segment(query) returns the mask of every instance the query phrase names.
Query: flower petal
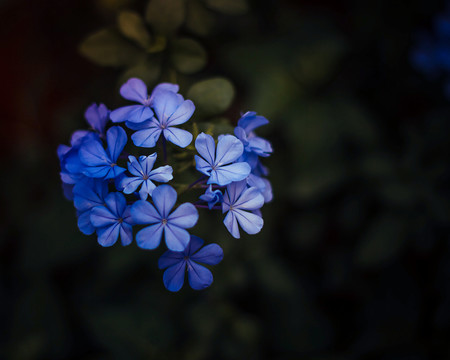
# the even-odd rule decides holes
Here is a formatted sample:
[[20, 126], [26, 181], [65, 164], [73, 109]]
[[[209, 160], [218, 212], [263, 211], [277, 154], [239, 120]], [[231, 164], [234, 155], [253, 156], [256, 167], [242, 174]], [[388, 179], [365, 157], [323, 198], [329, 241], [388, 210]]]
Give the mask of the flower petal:
[[175, 111], [170, 117], [167, 122], [167, 126], [172, 126], [179, 125], [184, 123], [190, 119], [195, 110], [195, 106], [191, 100], [185, 100], [182, 104], [178, 106], [178, 107]]
[[198, 212], [195, 206], [191, 203], [183, 203], [175, 210], [168, 216], [168, 223], [182, 228], [191, 228], [197, 223], [199, 216]]
[[203, 245], [204, 244], [204, 240], [194, 235], [192, 235], [191, 234], [189, 243], [184, 252], [185, 257], [186, 256], [189, 256], [193, 254], [199, 250]]
[[138, 246], [144, 249], [154, 249], [159, 246], [162, 236], [164, 226], [160, 223], [159, 223], [146, 227], [138, 232], [136, 235], [136, 242]]
[[130, 211], [131, 216], [133, 223], [138, 224], [152, 224], [161, 222], [161, 216], [152, 204], [146, 201], [138, 200], [131, 206]]
[[126, 133], [124, 129], [118, 126], [115, 126], [110, 128], [107, 132], [107, 142], [109, 155], [111, 161], [115, 163], [121, 153], [127, 142], [127, 137]]
[[200, 290], [204, 289], [208, 287], [212, 284], [213, 280], [213, 276], [210, 270], [203, 266], [196, 263], [192, 261], [188, 261], [188, 280], [190, 285], [192, 289], [196, 290]]
[[176, 251], [184, 251], [189, 242], [190, 238], [188, 231], [172, 224], [168, 223], [165, 227], [165, 241], [167, 246], [169, 250]]
[[97, 228], [101, 227], [110, 226], [116, 223], [118, 223], [118, 221], [117, 217], [113, 214], [112, 214], [110, 210], [103, 206], [99, 206], [93, 208], [90, 213], [90, 220], [93, 226]]
[[160, 167], [151, 171], [148, 175], [150, 180], [161, 182], [167, 182], [173, 179], [173, 174], [172, 176], [173, 171], [172, 167], [168, 165], [167, 165]]
[[167, 120], [176, 110], [183, 100], [178, 97], [174, 92], [161, 90], [156, 93], [153, 98], [153, 107], [155, 111], [156, 116], [160, 124], [164, 124], [167, 125]]
[[155, 206], [159, 213], [162, 219], [167, 219], [171, 210], [175, 204], [177, 199], [177, 193], [174, 188], [169, 185], [160, 185], [153, 191], [152, 196], [153, 201]]
[[137, 131], [131, 136], [133, 142], [136, 146], [143, 147], [154, 147], [160, 136], [162, 131], [160, 128], [154, 127], [150, 127], [152, 128], [149, 128]]
[[108, 111], [107, 107], [103, 104], [98, 105], [94, 103], [89, 106], [85, 112], [85, 118], [92, 128], [101, 134], [103, 134], [105, 130], [105, 126], [108, 120], [108, 115], [109, 109]]
[[128, 100], [144, 103], [148, 99], [147, 87], [144, 82], [140, 79], [136, 78], [130, 78], [126, 83], [122, 85], [120, 89], [120, 93], [122, 97]]
[[136, 177], [123, 177], [120, 182], [120, 187], [125, 194], [130, 194], [136, 191], [137, 189], [143, 182], [142, 178]]
[[211, 170], [211, 176], [207, 183], [208, 184], [217, 184], [221, 186], [227, 185], [233, 182], [237, 182], [242, 180], [246, 178], [250, 174], [251, 170], [250, 165], [244, 162], [239, 162], [241, 163], [236, 163], [218, 167], [216, 170]]
[[139, 192], [139, 193], [141, 200], [146, 200], [148, 196], [152, 194], [153, 190], [157, 187], [149, 180], [145, 180], [142, 184], [142, 186]]
[[164, 269], [171, 266], [183, 261], [184, 257], [184, 256], [183, 252], [175, 252], [168, 250], [159, 258], [158, 263], [158, 268], [160, 269]]
[[144, 174], [144, 170], [140, 162], [140, 161], [137, 160], [135, 156], [130, 155], [129, 157], [128, 155], [128, 164], [127, 162], [128, 171], [133, 175], [137, 177], [142, 177]]
[[215, 144], [214, 140], [212, 136], [204, 133], [200, 133], [197, 137], [195, 141], [195, 147], [197, 151], [204, 160], [212, 166], [215, 162]]
[[185, 130], [176, 128], [174, 127], [169, 127], [165, 129], [164, 128], [163, 133], [165, 138], [169, 141], [178, 146], [182, 148], [184, 148], [190, 144], [192, 142], [193, 136], [191, 133]]
[[238, 126], [244, 128], [244, 129], [247, 133], [247, 134], [255, 129], [260, 126], [268, 124], [269, 122], [266, 118], [262, 116], [256, 115], [256, 112], [247, 112], [240, 118], [238, 122]]
[[90, 220], [90, 215], [91, 211], [89, 210], [84, 212], [83, 212], [78, 215], [78, 219], [77, 224], [81, 232], [86, 235], [90, 235], [94, 233], [95, 232], [95, 228], [92, 224]]
[[105, 202], [110, 212], [118, 218], [122, 218], [124, 212], [126, 208], [126, 201], [125, 197], [122, 193], [118, 192], [114, 192], [109, 194], [108, 195], [105, 199]]
[[85, 142], [82, 146], [79, 151], [79, 157], [82, 163], [88, 166], [94, 166], [109, 165], [111, 162], [108, 155], [103, 147], [99, 141], [91, 141]]
[[231, 234], [234, 238], [240, 238], [240, 235], [237, 220], [235, 216], [233, 211], [229, 211], [224, 220], [224, 223], [226, 227]]
[[119, 108], [115, 110], [110, 113], [110, 118], [114, 123], [126, 121], [134, 123], [141, 123], [152, 118], [153, 116], [153, 112], [148, 106], [140, 105], [130, 105], [132, 106], [127, 106]]
[[217, 146], [215, 164], [218, 165], [227, 164], [231, 163], [240, 157], [244, 151], [244, 147], [241, 141], [232, 135], [225, 135], [219, 140]]
[[115, 223], [115, 224], [111, 226], [107, 226], [99, 229], [97, 229], [98, 241], [99, 244], [105, 247], [108, 247], [114, 245], [114, 244], [117, 240], [119, 236], [120, 231], [120, 227], [119, 223]]
[[244, 231], [249, 234], [255, 234], [259, 232], [262, 228], [264, 223], [263, 219], [259, 216], [255, 214], [246, 211], [235, 209], [230, 212], [233, 212], [239, 224]]
[[133, 238], [132, 231], [132, 226], [128, 224], [124, 223], [122, 223], [120, 227], [120, 232], [121, 242], [123, 246], [127, 246], [128, 245], [132, 242]]
[[203, 263], [209, 265], [215, 265], [219, 263], [223, 258], [224, 254], [222, 249], [219, 245], [215, 244], [209, 244], [201, 249], [196, 253], [190, 256], [190, 259], [197, 262]]
[[196, 164], [196, 169], [200, 172], [208, 176], [210, 176], [212, 168], [210, 164], [207, 162], [201, 157], [197, 155], [194, 156]]
[[83, 183], [78, 183], [74, 186], [73, 190], [74, 198], [74, 205], [77, 210], [82, 211], [90, 210], [92, 208], [96, 206], [100, 206], [104, 204], [104, 195], [107, 194], [107, 183], [99, 180], [93, 180], [96, 182], [90, 185]]
[[157, 158], [157, 156], [156, 152], [152, 154], [147, 156], [141, 156], [139, 157], [139, 161], [141, 164], [142, 169], [144, 174], [149, 175], [152, 169]]
[[233, 207], [245, 210], [255, 210], [261, 208], [264, 204], [264, 198], [260, 190], [255, 187], [251, 187], [244, 190], [241, 194], [237, 201], [233, 205]]
[[186, 263], [183, 259], [183, 261], [170, 267], [164, 272], [163, 277], [163, 282], [165, 286], [168, 290], [172, 292], [176, 292], [180, 290], [184, 283], [185, 271], [185, 267]]
[[231, 205], [233, 205], [238, 199], [242, 193], [247, 187], [247, 185], [246, 181], [242, 181], [238, 182], [234, 182], [228, 185], [224, 196], [224, 204]]

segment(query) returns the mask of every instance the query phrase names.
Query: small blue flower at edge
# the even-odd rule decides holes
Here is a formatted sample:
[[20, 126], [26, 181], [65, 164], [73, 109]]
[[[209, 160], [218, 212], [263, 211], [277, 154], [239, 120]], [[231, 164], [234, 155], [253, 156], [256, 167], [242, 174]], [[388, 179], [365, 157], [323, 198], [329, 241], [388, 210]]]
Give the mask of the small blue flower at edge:
[[153, 170], [153, 166], [158, 155], [154, 153], [148, 156], [140, 156], [139, 161], [133, 156], [129, 156], [128, 171], [135, 176], [130, 177], [124, 176], [119, 182], [119, 188], [121, 188], [125, 194], [130, 194], [136, 191], [139, 186], [141, 186], [139, 193], [141, 200], [146, 200], [148, 196], [151, 195], [156, 186], [155, 186], [151, 180], [164, 183], [173, 179], [172, 173], [173, 171], [172, 166], [166, 165]]
[[118, 166], [116, 162], [127, 142], [127, 136], [125, 130], [118, 126], [114, 126], [109, 129], [106, 134], [107, 146], [107, 150], [104, 149], [100, 141], [93, 140], [93, 141], [84, 142], [79, 151], [79, 157], [81, 161], [85, 166], [82, 171], [84, 175], [94, 178], [100, 178], [107, 179], [114, 178], [123, 173], [126, 169]]
[[135, 145], [141, 147], [154, 147], [162, 134], [166, 140], [171, 142], [176, 145], [183, 148], [189, 145], [192, 141], [193, 135], [185, 130], [174, 127], [174, 126], [182, 124], [188, 121], [194, 112], [195, 107], [192, 101], [186, 100], [179, 94], [170, 91], [160, 90], [155, 93], [153, 101], [153, 106], [156, 116], [145, 122], [138, 124], [127, 123], [127, 126], [136, 131], [131, 137]]
[[90, 220], [91, 211], [94, 207], [106, 205], [105, 200], [108, 194], [108, 182], [98, 179], [93, 179], [87, 178], [87, 179], [77, 182], [73, 189], [74, 205], [78, 213], [78, 226], [81, 232], [86, 235], [90, 235], [94, 233], [95, 229]]
[[244, 150], [242, 142], [233, 135], [225, 135], [220, 137], [217, 144], [217, 150], [213, 137], [204, 133], [200, 133], [195, 141], [195, 146], [200, 156], [195, 155], [196, 169], [202, 173], [210, 177], [206, 184], [217, 184], [221, 186], [225, 186], [233, 182], [239, 181], [244, 179], [250, 174], [251, 168], [249, 164], [245, 162], [238, 162], [234, 163], [242, 154]]
[[209, 265], [217, 265], [223, 258], [223, 250], [218, 244], [210, 244], [200, 249], [203, 245], [204, 241], [196, 236], [191, 235], [189, 243], [185, 250], [181, 252], [167, 251], [161, 256], [158, 262], [159, 269], [166, 269], [163, 276], [163, 281], [165, 286], [169, 291], [176, 292], [180, 290], [184, 284], [185, 272], [187, 266], [188, 280], [191, 288], [195, 290], [201, 290], [210, 286], [213, 281], [213, 276], [210, 270], [201, 265], [197, 264], [197, 262]]
[[129, 245], [132, 241], [133, 237], [132, 232], [132, 225], [133, 225], [130, 213], [130, 206], [127, 206], [125, 197], [122, 193], [114, 192], [108, 195], [105, 199], [106, 206], [99, 206], [95, 207], [91, 210], [90, 217], [91, 223], [96, 229], [99, 244], [105, 247], [112, 246], [117, 241], [120, 235], [121, 241], [123, 246]]
[[233, 237], [240, 238], [240, 234], [238, 224], [247, 234], [256, 234], [262, 229], [264, 222], [261, 216], [253, 213], [262, 207], [264, 203], [264, 197], [258, 189], [254, 187], [247, 187], [246, 180], [238, 182], [234, 182], [227, 186], [222, 205], [222, 212], [224, 213], [228, 212], [224, 220], [224, 224]]
[[177, 200], [177, 193], [174, 188], [169, 185], [160, 185], [153, 190], [152, 197], [154, 205], [147, 201], [141, 200], [136, 201], [131, 207], [131, 216], [135, 224], [150, 224], [150, 226], [145, 227], [136, 234], [136, 241], [138, 246], [144, 249], [155, 249], [159, 245], [164, 231], [166, 245], [170, 251], [183, 251], [189, 242], [190, 235], [186, 229], [194, 226], [197, 222], [199, 215], [197, 210], [193, 204], [189, 203], [183, 203], [178, 208], [171, 212]]
[[110, 117], [112, 121], [116, 123], [119, 122], [127, 121], [131, 123], [141, 123], [152, 118], [154, 113], [150, 107], [153, 105], [154, 95], [161, 90], [177, 93], [179, 89], [178, 85], [167, 83], [158, 84], [153, 91], [151, 96], [148, 96], [147, 86], [145, 84], [141, 79], [135, 78], [130, 78], [126, 83], [121, 86], [120, 93], [123, 98], [140, 103], [142, 105], [132, 105], [119, 108], [111, 112]]
[[199, 196], [200, 199], [208, 203], [208, 206], [210, 210], [213, 208], [216, 203], [221, 203], [223, 199], [223, 195], [221, 191], [217, 189], [213, 191], [212, 189], [212, 185], [210, 185], [207, 189], [203, 195]]
[[91, 127], [103, 137], [105, 134], [105, 130], [106, 124], [109, 119], [109, 114], [110, 112], [105, 105], [101, 103], [98, 105], [94, 103], [89, 106], [85, 112], [85, 118], [87, 122], [91, 125]]

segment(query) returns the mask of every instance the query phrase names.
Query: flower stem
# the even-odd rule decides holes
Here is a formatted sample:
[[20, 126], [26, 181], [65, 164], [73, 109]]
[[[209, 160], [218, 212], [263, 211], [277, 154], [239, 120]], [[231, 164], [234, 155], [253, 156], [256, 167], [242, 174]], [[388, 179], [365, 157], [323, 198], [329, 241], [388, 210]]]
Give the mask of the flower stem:
[[205, 180], [206, 179], [206, 175], [202, 175], [201, 177], [189, 185], [188, 188], [189, 189], [196, 185], [197, 184]]
[[[195, 207], [200, 208], [204, 208], [209, 209], [208, 205], [206, 205], [194, 204]], [[222, 208], [219, 206], [215, 206], [210, 209], [211, 210], [219, 210]]]

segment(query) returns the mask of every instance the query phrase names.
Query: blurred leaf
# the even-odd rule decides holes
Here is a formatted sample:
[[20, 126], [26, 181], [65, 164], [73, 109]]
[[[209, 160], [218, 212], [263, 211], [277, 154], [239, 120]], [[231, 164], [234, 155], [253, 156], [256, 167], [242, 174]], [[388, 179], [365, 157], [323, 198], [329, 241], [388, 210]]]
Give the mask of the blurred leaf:
[[104, 66], [119, 66], [130, 65], [138, 61], [142, 54], [139, 50], [125, 40], [115, 31], [111, 29], [103, 29], [87, 37], [80, 45], [80, 53], [96, 64]]
[[187, 4], [187, 10], [186, 27], [195, 34], [201, 36], [206, 36], [211, 30], [214, 24], [214, 19], [212, 14], [206, 9], [203, 6], [198, 0], [190, 0]]
[[146, 10], [145, 17], [146, 21], [152, 26], [157, 33], [170, 34], [180, 27], [184, 21], [185, 17], [185, 0], [150, 0]]
[[224, 78], [217, 77], [198, 82], [191, 87], [188, 92], [187, 97], [193, 101], [201, 112], [206, 115], [215, 115], [224, 112], [230, 105], [234, 97], [234, 88], [231, 82]]
[[356, 249], [355, 260], [357, 264], [364, 267], [368, 267], [380, 265], [397, 255], [403, 244], [405, 236], [403, 221], [396, 213], [387, 213], [374, 220]]
[[155, 53], [161, 52], [161, 51], [165, 50], [165, 49], [167, 45], [167, 39], [163, 36], [157, 35], [149, 48], [147, 48], [147, 52], [152, 54]]
[[174, 66], [180, 73], [187, 74], [192, 74], [201, 70], [205, 65], [207, 61], [207, 54], [205, 50], [202, 45], [198, 42], [192, 39], [188, 38], [180, 38], [182, 39], [177, 39], [173, 42], [172, 57], [172, 62]]
[[246, 13], [249, 9], [248, 5], [247, 0], [205, 0], [206, 5], [210, 8], [219, 12], [230, 15], [241, 15]]
[[137, 65], [126, 70], [120, 77], [118, 83], [121, 84], [125, 83], [127, 80], [133, 77], [136, 77], [141, 79], [149, 86], [156, 83], [160, 75], [161, 69], [160, 63], [155, 61], [148, 61]]
[[119, 28], [123, 35], [134, 41], [139, 45], [145, 49], [149, 47], [151, 39], [151, 37], [145, 26], [143, 18], [137, 13], [133, 11], [123, 11], [119, 13], [118, 22]]

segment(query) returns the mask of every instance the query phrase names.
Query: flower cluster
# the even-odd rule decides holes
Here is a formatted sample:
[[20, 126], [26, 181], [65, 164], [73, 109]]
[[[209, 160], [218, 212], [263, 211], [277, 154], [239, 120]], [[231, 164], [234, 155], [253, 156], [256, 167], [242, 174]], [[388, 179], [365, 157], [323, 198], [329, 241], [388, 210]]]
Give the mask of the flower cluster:
[[414, 67], [426, 75], [430, 78], [435, 78], [442, 77], [444, 80], [444, 87], [447, 97], [450, 97], [450, 1], [447, 1], [447, 7], [446, 11], [435, 16], [433, 20], [434, 30], [432, 34], [425, 32], [418, 33], [416, 44], [411, 53], [411, 61]]
[[[99, 245], [112, 247], [119, 239], [124, 247], [132, 242], [134, 228], [136, 243], [141, 249], [156, 249], [163, 238], [168, 250], [159, 259], [159, 269], [165, 269], [162, 282], [169, 291], [179, 291], [183, 285], [186, 270], [190, 286], [196, 290], [204, 289], [212, 283], [213, 277], [209, 269], [199, 264], [216, 265], [223, 259], [223, 252], [218, 244], [210, 244], [203, 247], [203, 240], [187, 232], [197, 224], [199, 216], [198, 209], [222, 210], [224, 224], [233, 237], [240, 238], [240, 229], [249, 234], [257, 234], [263, 226], [261, 207], [272, 199], [271, 183], [267, 180], [268, 171], [260, 160], [272, 153], [271, 143], [255, 134], [255, 129], [268, 123], [267, 119], [252, 112], [245, 113], [239, 120], [233, 134], [220, 135], [216, 141], [211, 135], [205, 133], [195, 134], [195, 146], [190, 146], [194, 137], [192, 133], [179, 127], [191, 118], [195, 109], [193, 102], [180, 96], [178, 85], [163, 83], [159, 85], [149, 94], [144, 81], [132, 77], [119, 90], [123, 98], [139, 103], [111, 111], [103, 104], [93, 104], [85, 111], [85, 118], [91, 128], [74, 132], [69, 146], [60, 145], [57, 152], [60, 161], [62, 182], [65, 196], [74, 203], [77, 213], [79, 230], [84, 234], [89, 235], [96, 233]], [[200, 172], [198, 179], [189, 185], [174, 187], [168, 184], [174, 177], [174, 170], [168, 160], [168, 142], [176, 146], [171, 152], [184, 152], [186, 157], [195, 158], [195, 165], [182, 171]], [[178, 199], [187, 190], [194, 193], [198, 200], [179, 204]]]

